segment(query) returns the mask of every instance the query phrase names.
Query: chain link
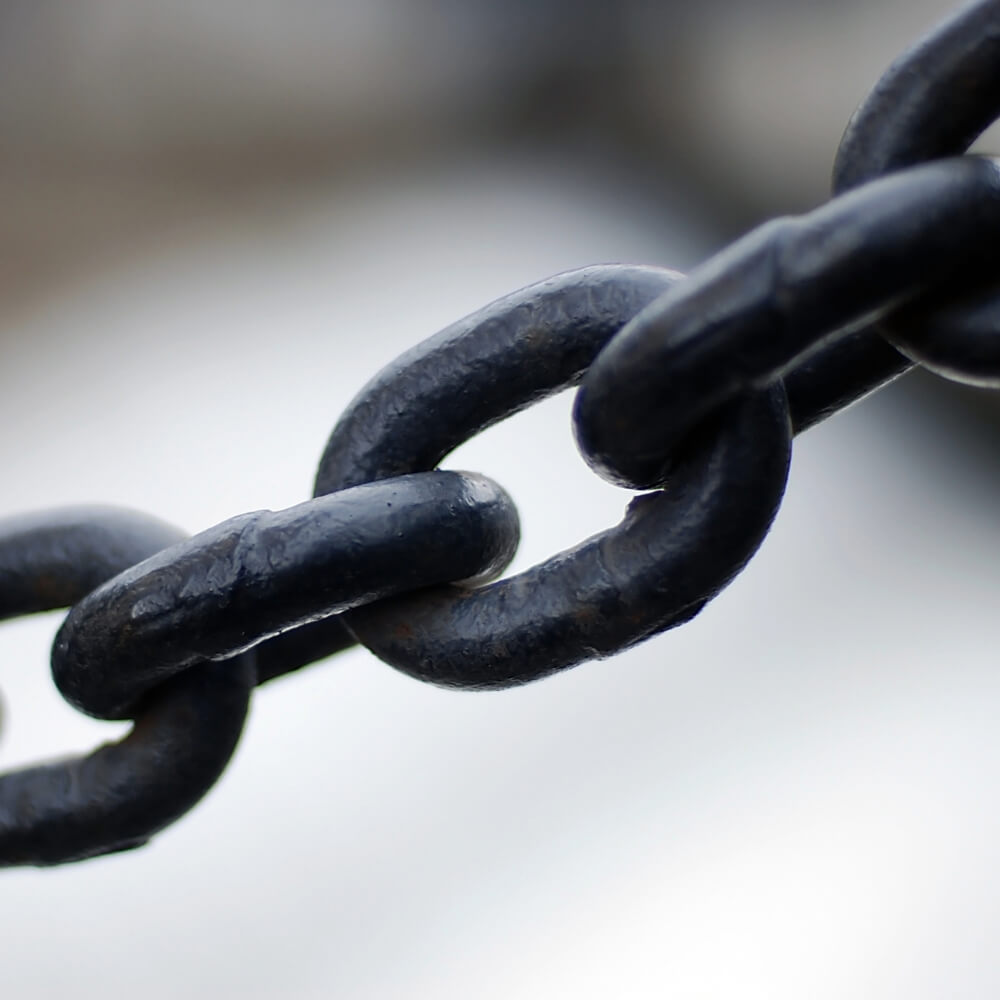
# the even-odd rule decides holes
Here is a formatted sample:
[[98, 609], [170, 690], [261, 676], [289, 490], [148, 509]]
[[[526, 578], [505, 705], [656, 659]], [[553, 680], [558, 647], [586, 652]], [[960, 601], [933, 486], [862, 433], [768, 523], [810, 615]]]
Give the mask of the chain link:
[[[784, 492], [793, 436], [919, 364], [964, 383], [1000, 386], [1000, 283], [994, 249], [1000, 236], [1000, 162], [960, 154], [1000, 112], [1000, 0], [980, 0], [959, 11], [891, 66], [853, 117], [836, 156], [832, 201], [805, 216], [770, 221], [685, 276], [653, 267], [599, 266], [559, 275], [497, 301], [399, 357], [362, 390], [335, 427], [319, 464], [314, 499], [285, 511], [244, 514], [188, 539], [155, 518], [109, 507], [48, 512], [0, 521], [0, 618], [70, 606], [51, 653], [54, 681], [70, 703], [95, 717], [136, 720], [127, 738], [87, 756], [0, 776], [0, 866], [58, 864], [139, 846], [194, 805], [223, 771], [239, 740], [253, 687], [360, 642], [385, 661], [420, 679], [457, 687], [492, 688], [524, 683], [589, 659], [608, 656], [693, 618], [745, 566], [770, 528]], [[501, 488], [481, 475], [435, 471], [439, 462], [465, 439], [552, 394], [579, 384], [573, 418], [578, 444], [590, 467], [614, 482], [648, 492], [633, 500], [620, 524], [514, 577], [491, 582], [509, 564], [519, 539], [516, 509]]]

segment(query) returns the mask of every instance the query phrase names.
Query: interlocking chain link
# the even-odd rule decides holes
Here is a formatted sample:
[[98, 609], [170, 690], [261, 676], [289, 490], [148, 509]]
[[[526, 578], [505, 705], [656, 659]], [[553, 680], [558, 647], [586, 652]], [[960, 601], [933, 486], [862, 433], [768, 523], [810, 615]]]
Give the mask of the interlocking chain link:
[[[0, 865], [57, 864], [136, 847], [184, 813], [210, 789], [236, 748], [254, 686], [361, 642], [383, 660], [420, 679], [463, 688], [497, 688], [526, 682], [589, 659], [608, 656], [692, 618], [741, 571], [766, 535], [784, 492], [793, 436], [919, 364], [962, 382], [1000, 386], [1000, 162], [960, 154], [1000, 112], [1000, 0], [978, 0], [953, 16], [891, 66], [853, 117], [836, 155], [833, 201], [805, 215], [766, 223], [687, 276], [653, 267], [599, 266], [559, 275], [497, 301], [402, 355], [364, 387], [337, 424], [323, 453], [313, 499], [286, 511], [243, 514], [189, 539], [152, 517], [107, 507], [55, 511], [0, 521], [0, 617], [71, 607], [52, 648], [53, 679], [70, 703], [95, 717], [136, 720], [129, 736], [88, 756], [0, 776]], [[576, 439], [589, 465], [613, 482], [642, 490], [620, 524], [512, 578], [497, 580], [518, 546], [518, 513], [504, 490], [482, 475], [435, 470], [443, 457], [472, 435], [553, 393], [575, 386]]]

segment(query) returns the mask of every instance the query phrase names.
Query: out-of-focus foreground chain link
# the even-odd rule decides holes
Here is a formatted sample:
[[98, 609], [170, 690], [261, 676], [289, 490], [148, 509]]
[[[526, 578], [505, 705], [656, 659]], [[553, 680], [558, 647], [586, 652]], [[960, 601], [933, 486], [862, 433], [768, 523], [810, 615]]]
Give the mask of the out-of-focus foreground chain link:
[[[836, 156], [832, 200], [809, 214], [768, 222], [685, 276], [655, 267], [597, 266], [559, 275], [497, 301], [403, 354], [365, 386], [335, 427], [319, 464], [314, 499], [285, 511], [243, 514], [191, 538], [148, 516], [108, 507], [51, 511], [0, 521], [0, 617], [71, 607], [51, 652], [54, 682], [73, 706], [99, 718], [136, 720], [128, 737], [82, 758], [25, 769], [0, 777], [0, 865], [52, 865], [139, 846], [197, 802], [224, 769], [238, 741], [253, 687], [360, 641], [383, 660], [420, 679], [457, 687], [496, 688], [524, 683], [595, 657], [606, 657], [692, 618], [741, 571], [766, 535], [784, 492], [793, 436], [919, 364], [962, 382], [1000, 386], [1000, 161], [961, 154], [1000, 113], [1000, 0], [979, 0], [958, 12], [892, 65], [851, 120]], [[441, 459], [470, 436], [555, 392], [578, 385], [573, 423], [587, 463], [611, 481], [640, 491], [620, 524], [516, 576], [491, 583], [509, 563], [518, 542], [518, 514], [504, 490], [482, 475], [435, 470]]]

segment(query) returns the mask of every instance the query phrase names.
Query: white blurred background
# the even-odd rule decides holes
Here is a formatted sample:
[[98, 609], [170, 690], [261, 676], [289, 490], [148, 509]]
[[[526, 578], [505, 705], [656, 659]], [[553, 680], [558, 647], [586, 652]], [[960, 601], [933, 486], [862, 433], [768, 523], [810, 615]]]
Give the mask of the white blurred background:
[[[200, 996], [402, 998], [997, 996], [1000, 969], [991, 946], [1000, 930], [996, 784], [1000, 754], [991, 715], [1000, 695], [989, 636], [1000, 534], [996, 524], [996, 425], [988, 395], [909, 378], [798, 441], [787, 497], [770, 536], [746, 572], [693, 623], [627, 654], [510, 692], [468, 695], [423, 686], [356, 650], [262, 689], [232, 767], [200, 807], [141, 851], [65, 868], [0, 872], [0, 986], [7, 997]], [[92, 501], [134, 506], [196, 531], [240, 512], [305, 500], [323, 443], [341, 409], [381, 364], [450, 321], [517, 287], [569, 267], [614, 260], [688, 267], [759, 218], [820, 203], [842, 125], [883, 66], [949, 7], [941, 2], [663, 4], [410, 0], [202, 4], [140, 0], [10, 0], [0, 7], [0, 350], [0, 450], [6, 470], [0, 513]], [[446, 463], [487, 473], [509, 488], [523, 512], [522, 568], [619, 519], [629, 497], [592, 477], [574, 451], [564, 397], [481, 435]], [[46, 664], [58, 614], [0, 627], [1, 767], [84, 750], [124, 730], [77, 716], [53, 691]]]

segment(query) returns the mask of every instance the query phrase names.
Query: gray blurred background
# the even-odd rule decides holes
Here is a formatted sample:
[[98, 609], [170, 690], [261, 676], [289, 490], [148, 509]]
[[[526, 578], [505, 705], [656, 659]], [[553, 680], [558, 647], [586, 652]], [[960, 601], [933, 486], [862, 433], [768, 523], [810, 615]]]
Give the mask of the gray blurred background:
[[[10, 997], [105, 996], [386, 997], [994, 997], [1000, 987], [996, 778], [1000, 759], [991, 713], [999, 694], [989, 639], [997, 557], [995, 423], [992, 396], [914, 375], [803, 437], [776, 527], [748, 571], [695, 622], [624, 655], [512, 692], [473, 696], [423, 687], [356, 650], [261, 691], [233, 766], [202, 806], [143, 851], [61, 870], [3, 872], [0, 899], [0, 984]], [[196, 531], [239, 512], [304, 500], [324, 441], [341, 409], [382, 364], [441, 326], [517, 287], [570, 267], [614, 259], [688, 268], [760, 220], [820, 204], [845, 121], [888, 62], [952, 6], [942, 0], [670, 2], [370, 0], [366, 3], [8, 0], [0, 5], [0, 446], [7, 473], [0, 514], [90, 500], [135, 506]], [[488, 473], [508, 487], [522, 509], [521, 569], [619, 518], [629, 497], [595, 480], [574, 453], [564, 398], [481, 435], [447, 463]], [[76, 716], [50, 688], [46, 654], [59, 616], [47, 615], [0, 629], [1, 767], [82, 750], [123, 730]]]

